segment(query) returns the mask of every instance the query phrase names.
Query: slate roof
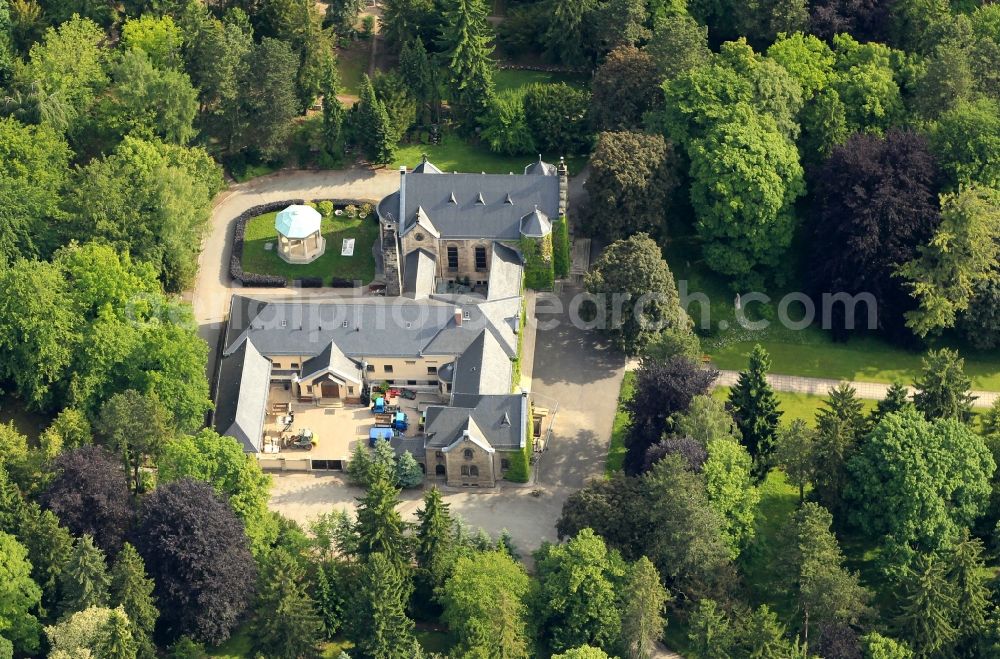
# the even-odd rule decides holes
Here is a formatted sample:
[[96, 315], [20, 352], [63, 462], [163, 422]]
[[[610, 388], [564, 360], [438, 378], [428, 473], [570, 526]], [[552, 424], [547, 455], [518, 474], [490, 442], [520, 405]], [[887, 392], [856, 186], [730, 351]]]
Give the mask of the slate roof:
[[532, 211], [522, 217], [520, 221], [520, 231], [521, 235], [532, 238], [540, 238], [549, 235], [552, 227], [548, 216], [536, 206]]
[[225, 355], [231, 354], [249, 338], [264, 355], [318, 355], [333, 341], [346, 357], [358, 360], [371, 356], [459, 355], [465, 351], [484, 329], [489, 329], [500, 341], [510, 358], [516, 355], [516, 336], [507, 317], [517, 314], [518, 300], [501, 300], [477, 304], [463, 303], [458, 306], [470, 315], [459, 327], [454, 320], [455, 302], [434, 299], [414, 300], [406, 298], [344, 298], [321, 300], [291, 299], [257, 300], [234, 294]]
[[548, 216], [556, 217], [559, 206], [559, 178], [554, 176], [475, 174], [437, 174], [409, 172], [401, 177], [401, 185], [405, 185], [405, 207], [402, 214], [406, 221], [400, 222], [399, 191], [395, 192], [379, 202], [378, 213], [383, 220], [392, 220], [400, 223], [400, 234], [405, 233], [415, 226], [418, 208], [423, 210], [443, 239], [474, 239], [517, 240], [520, 236], [520, 219], [537, 207]]
[[454, 396], [454, 406], [429, 406], [425, 412], [425, 434], [427, 438], [426, 447], [439, 449], [449, 446], [462, 437], [463, 431], [469, 428], [469, 421], [472, 420], [492, 447], [502, 450], [520, 449], [524, 440], [525, 419], [527, 412], [527, 401], [521, 394], [505, 394], [507, 395], [463, 396]]
[[524, 169], [524, 175], [539, 175], [554, 176], [558, 173], [557, 166], [543, 162], [540, 153], [537, 160], [537, 161], [528, 165]]
[[346, 357], [336, 344], [331, 341], [319, 354], [303, 363], [302, 370], [304, 380], [312, 379], [312, 376], [324, 371], [328, 371], [337, 375], [344, 379], [359, 383], [361, 382], [358, 370], [358, 363]]
[[494, 242], [489, 274], [487, 299], [491, 300], [516, 296], [520, 295], [523, 276], [523, 268], [520, 254], [515, 250], [501, 243]]
[[441, 174], [441, 170], [428, 160], [426, 154], [423, 154], [421, 163], [414, 167], [412, 171], [416, 173]]
[[435, 291], [436, 259], [434, 254], [424, 249], [420, 248], [412, 251], [405, 257], [403, 288], [403, 294], [416, 299], [425, 299]]
[[259, 452], [263, 435], [264, 418], [271, 374], [271, 362], [258, 351], [251, 341], [244, 341], [234, 352], [222, 360], [217, 388], [217, 405], [214, 419], [216, 432], [233, 437], [240, 441], [246, 452]]
[[512, 376], [512, 362], [495, 336], [489, 330], [484, 330], [456, 360], [452, 380], [452, 391], [457, 394], [505, 394], [510, 392]]

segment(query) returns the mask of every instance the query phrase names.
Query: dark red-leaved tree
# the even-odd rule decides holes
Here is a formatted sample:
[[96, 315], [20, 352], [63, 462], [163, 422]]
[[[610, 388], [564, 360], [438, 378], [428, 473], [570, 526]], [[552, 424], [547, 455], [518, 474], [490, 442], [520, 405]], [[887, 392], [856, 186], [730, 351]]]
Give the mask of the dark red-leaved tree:
[[227, 503], [217, 496], [209, 484], [189, 479], [182, 479], [161, 486], [145, 498], [141, 506], [140, 520], [132, 541], [145, 562], [148, 574], [156, 583], [155, 594], [161, 614], [157, 627], [157, 635], [161, 641], [169, 643], [183, 634], [214, 645], [225, 641], [240, 621], [254, 595], [257, 572], [243, 525]]
[[97, 546], [110, 556], [116, 555], [133, 520], [133, 513], [127, 480], [119, 459], [101, 447], [86, 446], [64, 452], [54, 460], [53, 465], [56, 475], [49, 486], [41, 495], [41, 502], [44, 507], [52, 511], [75, 536], [92, 535]]
[[891, 8], [894, 0], [814, 0], [810, 5], [810, 31], [820, 37], [829, 40], [836, 34], [845, 32], [850, 34], [860, 41], [884, 41], [889, 32], [891, 24]]
[[631, 475], [641, 473], [645, 465], [646, 453], [650, 446], [658, 442], [665, 432], [672, 429], [672, 416], [687, 409], [694, 396], [705, 394], [718, 375], [718, 371], [707, 368], [683, 356], [674, 356], [664, 360], [644, 359], [636, 373], [634, 396], [626, 405], [631, 418], [629, 433], [625, 440], [626, 447], [625, 472]]
[[[940, 222], [937, 169], [924, 138], [916, 133], [892, 130], [884, 136], [856, 134], [834, 150], [816, 174], [814, 207], [811, 215], [812, 241], [811, 279], [817, 301], [823, 293], [872, 294], [876, 300], [878, 327], [891, 339], [904, 342], [911, 336], [904, 326], [903, 313], [915, 306], [902, 281], [893, 275], [898, 266], [916, 256], [918, 246], [926, 244]], [[833, 304], [832, 329], [836, 338], [845, 339], [849, 331], [845, 329], [844, 304]], [[857, 304], [855, 321], [857, 327], [866, 327], [868, 319], [866, 304]]]

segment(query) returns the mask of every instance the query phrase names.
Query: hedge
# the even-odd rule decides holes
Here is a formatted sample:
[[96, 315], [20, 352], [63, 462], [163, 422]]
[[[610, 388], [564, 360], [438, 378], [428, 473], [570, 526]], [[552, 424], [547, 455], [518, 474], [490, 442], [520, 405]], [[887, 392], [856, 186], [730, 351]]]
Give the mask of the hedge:
[[569, 238], [568, 223], [565, 217], [559, 216], [555, 221], [553, 228], [553, 265], [555, 278], [560, 279], [568, 277], [571, 265], [571, 259]]
[[530, 478], [531, 468], [531, 458], [534, 446], [533, 417], [533, 408], [529, 405], [528, 409], [529, 415], [526, 421], [524, 446], [517, 452], [511, 454], [510, 461], [510, 466], [503, 478], [509, 481], [523, 483], [528, 482]]
[[554, 277], [551, 235], [540, 239], [526, 238], [521, 238], [521, 249], [524, 259], [524, 286], [536, 290], [552, 290], [554, 283]]

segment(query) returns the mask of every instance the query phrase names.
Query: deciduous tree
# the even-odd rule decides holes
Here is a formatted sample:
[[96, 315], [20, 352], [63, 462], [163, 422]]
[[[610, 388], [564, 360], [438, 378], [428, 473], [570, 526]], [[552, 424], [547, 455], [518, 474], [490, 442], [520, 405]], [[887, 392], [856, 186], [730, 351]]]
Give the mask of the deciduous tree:
[[708, 46], [708, 29], [697, 21], [686, 12], [677, 12], [656, 19], [652, 38], [644, 48], [650, 54], [660, 73], [665, 79], [669, 80], [707, 63], [712, 53]]
[[707, 445], [708, 458], [703, 469], [709, 503], [724, 522], [722, 541], [729, 547], [731, 556], [735, 559], [755, 534], [755, 521], [760, 495], [752, 479], [752, 461], [746, 450], [735, 438], [715, 440]]
[[575, 88], [565, 83], [552, 83], [548, 84], [536, 83], [524, 90], [525, 119], [536, 147], [546, 153], [554, 153], [563, 156], [589, 153], [592, 145], [592, 130], [588, 115], [590, 104], [590, 96], [587, 91]]
[[142, 491], [141, 469], [148, 462], [155, 463], [174, 433], [169, 426], [163, 406], [155, 395], [144, 395], [134, 390], [127, 390], [110, 398], [101, 409], [100, 420], [100, 430], [109, 448], [120, 456], [132, 490], [136, 494]]
[[630, 45], [613, 49], [593, 75], [590, 118], [598, 130], [633, 130], [642, 128], [645, 113], [660, 111], [663, 103], [663, 91], [660, 83], [660, 75], [652, 56], [648, 53]]
[[39, 648], [40, 626], [34, 612], [41, 599], [41, 590], [32, 579], [30, 573], [32, 568], [27, 551], [14, 536], [0, 531], [0, 635], [12, 643], [14, 649], [19, 653], [32, 654]]
[[940, 115], [931, 130], [931, 144], [942, 171], [948, 178], [952, 186], [976, 184], [1000, 189], [1000, 104], [994, 99], [981, 98], [970, 102], [962, 102]]
[[794, 419], [790, 423], [779, 428], [776, 437], [774, 457], [776, 465], [783, 469], [789, 482], [798, 488], [800, 505], [804, 500], [804, 488], [813, 482], [817, 469], [817, 462], [815, 457], [816, 435], [815, 431], [802, 419]]

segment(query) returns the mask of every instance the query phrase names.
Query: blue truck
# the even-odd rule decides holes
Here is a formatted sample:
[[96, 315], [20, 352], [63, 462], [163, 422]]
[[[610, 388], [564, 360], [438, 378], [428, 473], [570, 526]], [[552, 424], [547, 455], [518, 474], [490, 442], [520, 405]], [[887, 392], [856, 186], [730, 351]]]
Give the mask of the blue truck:
[[374, 427], [370, 429], [369, 436], [369, 446], [373, 448], [379, 440], [390, 441], [395, 437], [399, 437], [399, 432], [391, 427]]
[[408, 419], [406, 413], [397, 411], [398, 412], [389, 412], [382, 414], [376, 414], [375, 423], [376, 427], [387, 427], [402, 431], [408, 430]]

